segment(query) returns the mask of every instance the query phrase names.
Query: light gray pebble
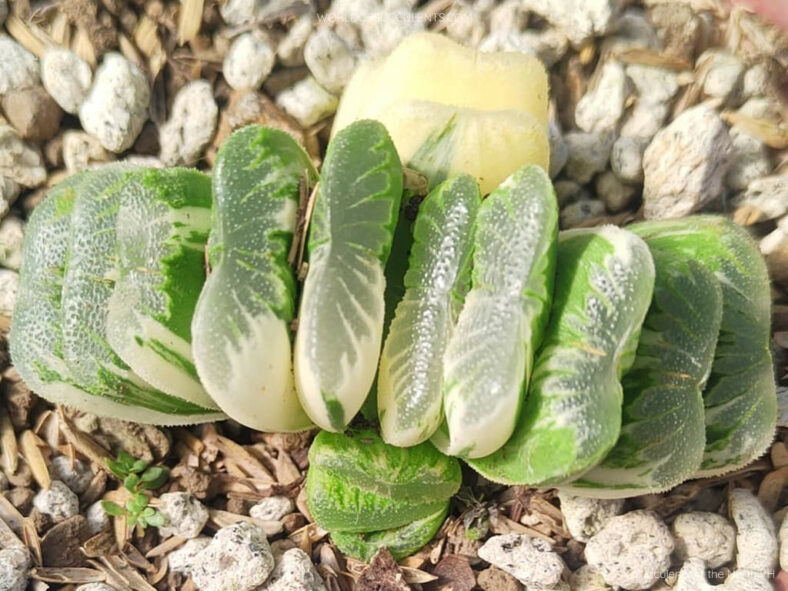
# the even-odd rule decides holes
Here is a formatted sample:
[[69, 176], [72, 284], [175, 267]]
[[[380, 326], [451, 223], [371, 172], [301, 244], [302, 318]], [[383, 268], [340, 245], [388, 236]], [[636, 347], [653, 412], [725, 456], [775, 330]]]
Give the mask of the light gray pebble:
[[570, 580], [570, 586], [572, 591], [609, 591], [612, 589], [605, 582], [601, 575], [588, 565], [584, 565], [571, 575]]
[[407, 36], [423, 29], [424, 25], [421, 19], [407, 8], [391, 10], [377, 10], [366, 15], [360, 23], [361, 37], [368, 55], [375, 57], [381, 57], [390, 53]]
[[603, 201], [607, 210], [612, 213], [618, 213], [623, 211], [630, 207], [637, 193], [637, 188], [629, 184], [625, 184], [611, 171], [605, 171], [596, 177], [595, 184], [597, 197]]
[[637, 64], [631, 64], [626, 67], [626, 72], [639, 96], [639, 100], [649, 103], [665, 103], [671, 101], [679, 90], [679, 82], [678, 75], [674, 72], [660, 67]]
[[547, 69], [556, 64], [566, 53], [569, 47], [569, 41], [564, 33], [557, 29], [553, 28], [548, 28], [538, 31], [528, 30], [524, 31], [521, 36], [521, 42], [532, 54], [537, 55], [544, 64]]
[[487, 26], [481, 10], [475, 2], [471, 2], [467, 0], [455, 0], [452, 5], [451, 10], [446, 21], [446, 34], [459, 43], [473, 47], [476, 47], [485, 36], [487, 32]]
[[670, 111], [670, 106], [665, 103], [655, 103], [637, 100], [625, 116], [619, 132], [621, 136], [626, 136], [637, 137], [651, 140], [662, 128], [663, 124], [667, 118]]
[[70, 130], [64, 133], [62, 137], [63, 141], [62, 146], [63, 160], [67, 170], [72, 174], [81, 171], [89, 169], [93, 163], [102, 163], [114, 160], [114, 154], [105, 150], [100, 141], [96, 138], [82, 131]]
[[105, 149], [117, 153], [125, 151], [132, 146], [148, 117], [148, 109], [150, 101], [150, 89], [147, 79], [137, 66], [118, 53], [106, 53], [101, 65], [96, 72], [93, 84], [88, 95], [79, 110], [80, 120], [85, 131], [97, 138]]
[[0, 222], [0, 265], [6, 268], [14, 270], [18, 270], [21, 263], [21, 254], [24, 237], [24, 225], [21, 219], [14, 216], [8, 216]]
[[753, 97], [749, 99], [736, 111], [737, 115], [743, 115], [749, 117], [777, 122], [781, 120], [781, 106], [777, 102], [770, 98], [766, 97]]
[[562, 30], [574, 45], [578, 46], [588, 39], [594, 36], [602, 36], [610, 30], [613, 21], [614, 7], [612, 0], [566, 0], [562, 2], [556, 2], [552, 0], [523, 0], [522, 4], [524, 9], [535, 12]]
[[218, 116], [218, 109], [210, 83], [205, 80], [195, 80], [182, 87], [175, 97], [170, 118], [159, 129], [159, 141], [161, 148], [160, 159], [167, 166], [185, 165], [190, 166], [195, 164], [214, 135]]
[[257, 526], [242, 521], [222, 528], [217, 532], [210, 543], [195, 556], [191, 576], [198, 587], [207, 591], [251, 591], [264, 583], [274, 568], [274, 559], [264, 532]]
[[273, 496], [264, 498], [252, 507], [249, 512], [251, 517], [264, 521], [276, 521], [295, 510], [295, 505], [292, 499], [284, 496]]
[[736, 564], [737, 568], [757, 571], [766, 574], [770, 573], [776, 566], [778, 557], [778, 547], [775, 524], [758, 499], [747, 489], [738, 488], [732, 490], [729, 495], [729, 511], [736, 527]]
[[675, 218], [689, 215], [719, 197], [723, 191], [724, 179], [729, 168], [732, 145], [728, 130], [716, 112], [707, 105], [701, 104], [685, 111], [656, 135], [644, 154], [644, 212], [647, 219]]
[[73, 466], [71, 460], [67, 456], [56, 456], [52, 461], [49, 468], [51, 476], [61, 481], [79, 496], [87, 490], [94, 476], [90, 466], [78, 459], [73, 460]]
[[29, 553], [27, 549], [14, 547], [0, 550], [0, 591], [25, 591], [28, 582], [27, 575], [27, 570], [33, 564]]
[[5, 269], [0, 269], [0, 316], [7, 320], [11, 318], [15, 307], [19, 281], [19, 275], [16, 271]]
[[606, 211], [605, 204], [599, 199], [581, 198], [563, 207], [559, 215], [559, 220], [561, 229], [569, 229], [581, 226], [589, 220], [605, 215]]
[[731, 165], [725, 179], [728, 187], [734, 191], [740, 191], [746, 189], [751, 182], [767, 175], [771, 169], [771, 165], [766, 147], [761, 141], [742, 130], [737, 126], [733, 126], [729, 132], [732, 143]]
[[601, 66], [601, 71], [595, 75], [595, 82], [578, 102], [575, 111], [575, 120], [578, 127], [582, 130], [588, 132], [601, 132], [615, 129], [624, 111], [625, 102], [629, 92], [629, 86], [624, 68], [618, 61], [608, 61]]
[[9, 212], [10, 208], [16, 200], [21, 190], [19, 184], [7, 177], [0, 175], [0, 219], [4, 217]]
[[201, 536], [189, 540], [177, 549], [167, 555], [168, 565], [171, 571], [180, 573], [186, 576], [190, 575], [196, 564], [196, 558], [211, 542], [211, 538], [207, 536]]
[[110, 521], [110, 517], [104, 509], [100, 501], [97, 501], [88, 507], [85, 515], [88, 528], [92, 535], [94, 535], [109, 529], [111, 523]]
[[[359, 26], [365, 18], [371, 14], [380, 10], [381, 6], [380, 0], [336, 0], [332, 2], [327, 13], [328, 17], [335, 22], [344, 22], [351, 25]], [[400, 5], [394, 8], [401, 8]]]
[[608, 133], [598, 133], [570, 132], [563, 136], [568, 145], [569, 157], [564, 172], [567, 177], [581, 184], [587, 183], [598, 173], [606, 169], [615, 135]]
[[545, 540], [522, 534], [507, 534], [491, 536], [478, 551], [478, 556], [484, 560], [513, 576], [529, 588], [552, 588], [558, 584], [566, 567], [561, 557], [553, 551], [552, 546]]
[[557, 122], [551, 120], [548, 124], [548, 134], [550, 149], [549, 174], [552, 180], [559, 174], [566, 164], [569, 158], [569, 147]]
[[779, 531], [779, 563], [782, 570], [788, 571], [788, 513], [787, 511], [784, 517], [783, 517]]
[[592, 536], [598, 532], [611, 518], [622, 513], [624, 506], [624, 501], [619, 499], [610, 500], [581, 497], [568, 494], [559, 489], [560, 508], [566, 522], [567, 528], [574, 539], [583, 542], [588, 542]]
[[749, 68], [744, 74], [742, 82], [742, 98], [748, 98], [762, 96], [766, 95], [770, 89], [770, 77], [768, 69], [763, 63], [758, 63]]
[[639, 8], [629, 8], [616, 19], [612, 28], [612, 34], [603, 40], [600, 54], [612, 54], [623, 50], [635, 48], [648, 48], [655, 49], [659, 47], [659, 42], [656, 31], [643, 10]]
[[334, 114], [337, 108], [338, 102], [337, 97], [325, 90], [311, 75], [291, 87], [281, 92], [275, 102], [303, 126], [308, 127]]
[[314, 32], [309, 38], [304, 49], [304, 59], [307, 66], [314, 77], [325, 89], [334, 94], [340, 94], [354, 72], [356, 65], [356, 57], [346, 42], [330, 29], [322, 28]]
[[265, 0], [229, 0], [220, 5], [220, 14], [225, 23], [229, 25], [242, 25], [240, 24], [255, 22], [260, 6], [265, 3]]
[[115, 587], [113, 587], [105, 583], [90, 583], [81, 585], [76, 588], [75, 591], [116, 591]]
[[645, 589], [656, 583], [662, 574], [670, 565], [670, 557], [674, 547], [674, 541], [666, 525], [653, 512], [638, 510], [611, 518], [588, 542], [585, 549], [585, 556], [588, 564], [599, 572], [609, 585], [622, 587], [628, 590]]
[[736, 532], [728, 520], [719, 514], [707, 512], [690, 512], [677, 515], [672, 526], [672, 530], [676, 544], [676, 554], [683, 561], [693, 558], [698, 558], [702, 560], [711, 568], [716, 568], [732, 561], [734, 557]]
[[520, 0], [505, 0], [490, 10], [489, 15], [489, 28], [491, 33], [502, 31], [519, 33], [527, 26], [528, 14], [524, 9]]
[[275, 55], [274, 50], [268, 40], [256, 32], [242, 34], [234, 40], [223, 63], [223, 74], [228, 84], [236, 90], [258, 89], [272, 71], [275, 61]]
[[0, 122], [0, 176], [26, 187], [36, 187], [42, 185], [46, 180], [47, 175], [41, 154], [33, 145], [26, 142], [21, 139], [14, 128]]
[[788, 233], [779, 225], [775, 229], [760, 240], [759, 246], [761, 253], [764, 257], [772, 280], [779, 283], [784, 283], [788, 282]]
[[304, 48], [307, 41], [312, 33], [314, 25], [312, 14], [304, 14], [295, 21], [288, 31], [286, 36], [280, 41], [277, 47], [277, 55], [283, 66], [290, 67], [294, 67], [304, 65]]
[[79, 500], [76, 494], [60, 480], [52, 480], [50, 488], [39, 490], [34, 497], [33, 504], [41, 513], [51, 516], [56, 521], [60, 521], [79, 514]]
[[[760, 572], [744, 569], [738, 569], [732, 572], [726, 580], [723, 588], [732, 591], [773, 591], [774, 587], [768, 577]], [[719, 587], [712, 587], [712, 589], [719, 589]]]
[[275, 567], [266, 581], [259, 591], [325, 591], [326, 588], [309, 555], [299, 548], [292, 548], [280, 553], [275, 553]]
[[643, 179], [643, 155], [649, 143], [649, 139], [632, 136], [620, 136], [614, 143], [611, 151], [610, 162], [611, 168], [613, 172], [621, 181], [634, 184], [641, 183]]
[[562, 208], [569, 204], [581, 199], [586, 199], [590, 198], [586, 193], [585, 188], [580, 184], [570, 180], [564, 179], [559, 179], [554, 182], [554, 188], [559, 206]]
[[92, 80], [92, 72], [88, 63], [68, 49], [60, 47], [47, 48], [41, 60], [41, 77], [43, 86], [63, 110], [72, 114], [76, 114], [87, 96]]
[[739, 89], [745, 70], [745, 65], [738, 57], [728, 51], [716, 48], [707, 50], [698, 59], [698, 63], [707, 63], [707, 73], [703, 85], [704, 93], [708, 96], [718, 98], [724, 101], [731, 97]]
[[38, 59], [10, 37], [5, 35], [0, 35], [0, 54], [2, 58], [0, 62], [0, 96], [12, 91], [36, 86], [40, 83]]
[[502, 51], [518, 53], [529, 55], [538, 56], [524, 39], [522, 34], [516, 32], [504, 30], [499, 30], [491, 32], [481, 40], [478, 46], [478, 50], [485, 53], [498, 52]]
[[710, 585], [706, 577], [706, 568], [704, 562], [698, 558], [689, 558], [683, 565], [679, 573], [675, 586], [673, 587], [674, 591], [712, 591], [719, 588]]
[[164, 526], [159, 527], [159, 533], [165, 537], [173, 535], [189, 539], [198, 537], [209, 518], [209, 512], [205, 506], [188, 492], [172, 492], [161, 495], [159, 510], [165, 520]]

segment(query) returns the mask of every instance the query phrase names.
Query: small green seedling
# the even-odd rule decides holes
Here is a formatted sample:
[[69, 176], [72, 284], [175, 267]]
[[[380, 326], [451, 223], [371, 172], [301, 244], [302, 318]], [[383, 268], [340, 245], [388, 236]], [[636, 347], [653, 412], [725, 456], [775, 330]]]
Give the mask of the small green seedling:
[[102, 506], [108, 515], [119, 517], [125, 517], [129, 526], [136, 526], [144, 529], [148, 526], [161, 527], [165, 523], [164, 515], [149, 506], [149, 497], [144, 491], [155, 490], [164, 485], [169, 477], [169, 468], [162, 466], [151, 466], [144, 460], [136, 459], [125, 451], [121, 451], [116, 460], [107, 459], [107, 465], [111, 473], [118, 478], [132, 495], [123, 506], [111, 501], [102, 501]]

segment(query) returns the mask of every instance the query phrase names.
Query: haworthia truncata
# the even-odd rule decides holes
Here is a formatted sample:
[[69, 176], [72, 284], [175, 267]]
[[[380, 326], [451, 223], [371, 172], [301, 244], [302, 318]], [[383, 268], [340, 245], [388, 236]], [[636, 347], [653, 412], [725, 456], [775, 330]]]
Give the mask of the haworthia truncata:
[[429, 439], [442, 421], [443, 375], [443, 355], [470, 281], [470, 261], [472, 249], [474, 224], [481, 199], [477, 182], [465, 174], [444, 182], [431, 192], [420, 206], [415, 225], [408, 270], [404, 280], [406, 292], [399, 302], [382, 352], [377, 385], [378, 407], [383, 439], [388, 443], [401, 446], [415, 445]]
[[309, 269], [303, 289], [294, 357], [297, 389], [304, 408], [315, 423], [324, 429], [342, 431], [361, 407], [374, 381], [380, 352], [384, 319], [384, 268], [390, 251], [403, 188], [402, 169], [396, 150], [384, 127], [379, 123], [363, 119], [350, 125], [338, 133], [328, 147], [314, 207], [308, 245]]
[[300, 182], [313, 182], [316, 174], [307, 154], [290, 135], [282, 131], [258, 126], [250, 126], [232, 134], [219, 151], [213, 173], [214, 204], [212, 225], [208, 245], [209, 260], [212, 270], [202, 290], [192, 322], [193, 350], [197, 371], [206, 390], [226, 413], [243, 424], [263, 431], [298, 431], [310, 428], [310, 421], [299, 404], [294, 388], [292, 369], [290, 325], [294, 313], [295, 279], [287, 260], [296, 223]]
[[713, 216], [697, 216], [678, 220], [634, 224], [631, 229], [651, 244], [697, 261], [715, 274], [721, 286], [723, 301], [722, 321], [711, 374], [703, 394], [705, 408], [706, 448], [698, 476], [714, 476], [729, 472], [745, 465], [760, 456], [770, 444], [774, 435], [777, 413], [776, 387], [770, 350], [771, 304], [769, 281], [766, 265], [757, 247], [744, 230], [724, 218]]
[[547, 322], [554, 278], [558, 207], [549, 177], [538, 166], [528, 166], [512, 174], [483, 203], [478, 214], [473, 259], [472, 286], [448, 344], [444, 360], [444, 402], [446, 422], [432, 439], [444, 453], [472, 458], [489, 455], [501, 447], [512, 433], [531, 372], [534, 353], [540, 342]]
[[535, 486], [561, 483], [575, 478], [601, 461], [618, 439], [621, 423], [622, 391], [620, 379], [633, 363], [639, 333], [652, 296], [654, 281], [653, 260], [645, 243], [631, 232], [611, 226], [565, 231], [559, 235], [556, 281], [550, 320], [535, 366], [527, 398], [513, 435], [500, 450], [486, 457], [468, 461], [473, 468], [489, 479], [497, 482]]

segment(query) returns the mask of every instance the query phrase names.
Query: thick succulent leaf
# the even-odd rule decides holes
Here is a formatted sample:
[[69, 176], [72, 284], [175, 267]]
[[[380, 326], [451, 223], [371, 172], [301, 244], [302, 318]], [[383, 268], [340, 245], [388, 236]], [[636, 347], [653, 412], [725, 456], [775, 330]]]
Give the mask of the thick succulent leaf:
[[402, 559], [415, 553], [429, 542], [440, 528], [447, 514], [450, 505], [447, 500], [442, 509], [431, 515], [414, 521], [398, 528], [366, 533], [331, 532], [331, 538], [337, 548], [345, 554], [366, 562], [370, 561], [380, 549], [387, 548], [396, 560]]
[[377, 386], [378, 406], [383, 439], [392, 445], [409, 446], [423, 442], [433, 434], [442, 420], [443, 374], [443, 355], [469, 282], [474, 223], [481, 199], [478, 186], [473, 178], [463, 175], [446, 181], [435, 189], [420, 206], [414, 229], [414, 239], [405, 280], [406, 292], [397, 307], [381, 356]]
[[111, 166], [90, 174], [79, 187], [72, 214], [61, 299], [62, 315], [63, 357], [75, 381], [94, 394], [107, 397], [129, 406], [124, 413], [116, 416], [128, 420], [142, 420], [136, 407], [179, 416], [168, 417], [165, 422], [170, 423], [215, 419], [221, 416], [216, 411], [157, 390], [134, 373], [111, 348], [106, 338], [106, 325], [109, 302], [118, 273], [116, 224], [122, 188], [130, 168], [123, 166]]
[[374, 381], [380, 352], [384, 317], [384, 269], [390, 250], [402, 192], [402, 170], [395, 147], [381, 123], [364, 120], [350, 125], [333, 139], [328, 148], [313, 212], [308, 246], [309, 270], [303, 290], [295, 348], [295, 369], [298, 392], [305, 409], [314, 422], [325, 429], [341, 432], [360, 409]]
[[10, 333], [10, 349], [14, 364], [21, 376], [35, 392], [50, 401], [101, 415], [126, 418], [148, 423], [195, 422], [197, 417], [175, 416], [145, 408], [135, 408], [101, 395], [96, 395], [83, 387], [75, 380], [63, 358], [61, 294], [70, 232], [71, 215], [78, 191], [90, 173], [78, 173], [54, 187], [34, 210], [26, 228], [17, 301]]
[[377, 433], [370, 429], [364, 429], [341, 434], [321, 432], [317, 435], [309, 451], [310, 467], [339, 477], [353, 485], [381, 496], [415, 501], [424, 500], [445, 500], [458, 490], [461, 480], [460, 466], [456, 460], [442, 454], [427, 442], [408, 448], [396, 447], [385, 443]]
[[208, 247], [211, 272], [200, 295], [192, 322], [193, 353], [199, 376], [209, 394], [227, 414], [247, 426], [266, 431], [300, 431], [311, 425], [295, 394], [292, 370], [290, 326], [294, 311], [295, 279], [287, 260], [296, 222], [300, 182], [314, 180], [315, 173], [308, 156], [293, 138], [283, 131], [257, 126], [250, 126], [232, 134], [219, 151], [213, 173], [214, 209]]
[[500, 450], [486, 457], [468, 461], [472, 467], [489, 479], [498, 482], [536, 486], [561, 483], [575, 478], [601, 461], [617, 441], [621, 427], [622, 389], [619, 379], [633, 364], [640, 329], [652, 297], [654, 278], [653, 260], [645, 243], [631, 232], [607, 225], [599, 228], [566, 231], [559, 234], [556, 281], [550, 320], [542, 346], [537, 356], [527, 398], [513, 435]]
[[441, 454], [427, 442], [407, 449], [387, 445], [374, 430], [366, 429], [345, 434], [335, 434], [324, 431], [317, 435], [309, 451], [310, 468], [307, 478], [307, 497], [310, 511], [316, 522], [330, 531], [369, 532], [399, 527], [435, 513], [444, 507], [447, 500], [458, 490], [461, 480], [461, 471], [457, 461]]
[[211, 196], [211, 179], [193, 169], [148, 170], [128, 175], [120, 191], [120, 206], [117, 218], [118, 264], [118, 278], [108, 306], [107, 339], [114, 350], [134, 372], [156, 388], [206, 407], [217, 408], [200, 383], [194, 365], [191, 349], [191, 320], [199, 294], [205, 279], [204, 252], [210, 226]]
[[671, 250], [654, 247], [647, 241], [654, 259], [656, 272], [654, 296], [643, 326], [633, 367], [622, 379], [624, 398], [621, 434], [615, 446], [600, 464], [566, 487], [571, 493], [601, 498], [622, 498], [664, 491], [692, 478], [701, 464], [705, 443], [705, 432], [702, 390], [710, 373], [722, 315], [722, 291], [713, 273], [693, 260]]
[[714, 476], [729, 472], [745, 465], [761, 455], [770, 445], [774, 435], [777, 415], [776, 389], [770, 350], [770, 292], [768, 274], [764, 261], [757, 247], [744, 230], [724, 218], [713, 216], [697, 216], [673, 221], [649, 222], [633, 225], [632, 230], [659, 248], [670, 249], [700, 263], [715, 274], [722, 288], [723, 308], [720, 332], [711, 373], [703, 394], [705, 408], [706, 446], [699, 476]]
[[515, 172], [483, 202], [478, 215], [473, 258], [473, 283], [448, 344], [444, 360], [444, 402], [446, 425], [433, 440], [446, 453], [472, 458], [487, 456], [504, 444], [513, 431], [531, 372], [534, 354], [541, 340], [548, 317], [555, 270], [555, 248], [557, 228], [557, 202], [549, 179], [540, 167], [530, 166]]

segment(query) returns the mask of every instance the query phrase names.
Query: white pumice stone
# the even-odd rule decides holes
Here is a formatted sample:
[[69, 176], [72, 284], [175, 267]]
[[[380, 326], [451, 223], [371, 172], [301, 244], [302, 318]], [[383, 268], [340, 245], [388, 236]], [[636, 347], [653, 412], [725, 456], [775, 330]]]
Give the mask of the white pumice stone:
[[770, 86], [770, 75], [768, 69], [764, 63], [758, 63], [747, 69], [743, 77], [742, 84], [742, 89], [741, 93], [743, 98], [748, 98], [765, 95], [769, 92]]
[[325, 89], [334, 94], [340, 94], [354, 72], [356, 65], [356, 59], [354, 53], [344, 40], [331, 30], [327, 28], [320, 28], [311, 35], [304, 48], [304, 59], [307, 66], [314, 77]]
[[724, 180], [731, 163], [732, 144], [726, 127], [716, 112], [707, 105], [701, 104], [685, 111], [656, 135], [644, 154], [644, 211], [646, 219], [678, 218], [691, 214], [720, 196], [724, 187]]
[[[80, 495], [87, 490], [94, 476], [89, 465], [79, 459], [75, 459], [72, 464], [71, 459], [65, 456], [57, 456], [52, 461], [49, 468], [51, 476], [61, 481], [76, 494]], [[0, 233], [2, 228], [0, 225]]]
[[745, 65], [738, 57], [728, 51], [716, 48], [707, 50], [698, 59], [698, 63], [708, 63], [703, 86], [704, 93], [708, 96], [726, 100], [732, 96], [739, 89], [745, 70]]
[[195, 556], [191, 575], [193, 580], [201, 589], [213, 591], [251, 591], [264, 583], [274, 568], [274, 558], [264, 532], [257, 526], [242, 521], [220, 529], [206, 547]]
[[610, 164], [612, 172], [622, 181], [627, 183], [636, 184], [643, 182], [643, 155], [649, 143], [648, 139], [632, 136], [622, 136], [617, 138], [612, 147], [610, 158]]
[[582, 198], [563, 207], [559, 215], [560, 225], [561, 229], [569, 229], [581, 226], [587, 221], [604, 215], [606, 211], [605, 203], [599, 199]]
[[159, 510], [166, 522], [159, 529], [160, 534], [165, 537], [173, 535], [189, 539], [198, 537], [210, 517], [206, 507], [188, 492], [171, 492], [161, 495], [160, 499], [161, 503]]
[[632, 204], [637, 192], [636, 188], [632, 185], [623, 183], [612, 171], [605, 171], [596, 177], [595, 185], [597, 196], [604, 203], [607, 210], [612, 213], [618, 213], [625, 210]]
[[601, 70], [596, 76], [596, 81], [578, 102], [575, 111], [575, 120], [578, 127], [582, 130], [588, 132], [601, 132], [615, 129], [624, 111], [626, 99], [629, 93], [629, 86], [624, 67], [618, 61], [609, 61], [602, 65]]
[[275, 102], [304, 127], [308, 127], [330, 116], [336, 111], [338, 103], [337, 97], [325, 90], [311, 75], [291, 87], [281, 92]]
[[304, 14], [297, 19], [292, 25], [288, 31], [286, 36], [280, 41], [277, 47], [277, 56], [281, 64], [288, 67], [294, 67], [304, 65], [304, 48], [307, 41], [312, 33], [314, 24], [312, 14]]
[[778, 545], [775, 525], [772, 519], [758, 499], [749, 490], [738, 488], [732, 490], [729, 495], [729, 512], [734, 521], [736, 528], [736, 568], [756, 571], [769, 575], [777, 565], [778, 553]]
[[180, 573], [186, 576], [190, 575], [196, 565], [196, 558], [211, 542], [212, 538], [205, 536], [201, 536], [189, 540], [177, 549], [167, 555], [169, 570]]
[[27, 549], [23, 548], [14, 547], [10, 548], [0, 549], [0, 591], [26, 591], [28, 583], [27, 571], [32, 564], [31, 556]]
[[612, 133], [597, 133], [571, 132], [565, 134], [564, 138], [568, 145], [569, 157], [563, 173], [569, 178], [581, 184], [588, 183], [594, 175], [606, 169], [615, 137]]
[[38, 61], [36, 57], [7, 35], [0, 35], [0, 74], [0, 96], [12, 91], [37, 86], [40, 80]]
[[36, 187], [42, 185], [46, 181], [47, 175], [41, 154], [34, 146], [22, 140], [18, 135], [15, 129], [9, 125], [0, 123], [0, 176], [26, 187]]
[[389, 54], [401, 41], [411, 34], [424, 29], [424, 25], [421, 19], [409, 9], [404, 8], [389, 10], [376, 10], [366, 15], [360, 22], [361, 37], [367, 54], [372, 57], [382, 57]]
[[16, 302], [19, 281], [19, 275], [16, 271], [5, 269], [0, 269], [0, 318], [11, 319]]
[[167, 166], [185, 165], [190, 166], [195, 164], [214, 135], [218, 117], [218, 107], [214, 98], [211, 85], [206, 80], [196, 80], [189, 83], [179, 90], [174, 100], [170, 119], [162, 125], [159, 131], [159, 141], [161, 148], [160, 160]]
[[[744, 569], [738, 569], [732, 572], [726, 580], [722, 588], [728, 591], [773, 591], [774, 587], [771, 581], [767, 576], [760, 572]], [[712, 589], [719, 589], [719, 587], [712, 587]]]
[[523, 0], [522, 5], [524, 9], [535, 12], [562, 30], [574, 45], [578, 46], [593, 36], [601, 36], [608, 32], [613, 22], [614, 10], [614, 3], [610, 0], [568, 0], [561, 2], [557, 2], [550, 0]]
[[591, 567], [587, 565], [583, 565], [570, 576], [570, 587], [572, 591], [611, 591], [611, 587], [606, 584], [603, 577]]
[[223, 74], [227, 82], [232, 88], [239, 90], [258, 89], [272, 71], [275, 61], [275, 52], [268, 40], [254, 32], [242, 34], [234, 40], [226, 57], [223, 64]]
[[295, 510], [295, 505], [292, 499], [284, 496], [271, 496], [263, 499], [256, 504], [250, 509], [249, 513], [251, 517], [264, 521], [276, 521]]
[[79, 500], [76, 494], [60, 480], [52, 480], [51, 485], [49, 489], [40, 489], [33, 499], [33, 505], [42, 513], [50, 516], [56, 521], [60, 521], [79, 514]]
[[4, 176], [0, 175], [0, 218], [3, 218], [7, 214], [19, 195], [21, 189], [18, 183]]
[[559, 490], [560, 508], [566, 522], [567, 528], [574, 539], [586, 543], [613, 517], [622, 513], [624, 506], [624, 501], [619, 499], [613, 500], [596, 499], [574, 496]]
[[543, 62], [546, 68], [549, 68], [556, 64], [566, 53], [569, 47], [569, 41], [564, 33], [557, 29], [553, 28], [548, 28], [543, 30], [526, 30], [521, 35], [521, 42], [528, 49], [527, 53], [535, 54]]
[[683, 565], [680, 571], [675, 585], [672, 591], [712, 591], [719, 588], [709, 584], [706, 575], [706, 567], [702, 559], [696, 558], [689, 558]]
[[317, 571], [309, 555], [299, 548], [293, 548], [280, 552], [275, 552], [275, 567], [259, 591], [325, 591], [326, 587], [321, 577]]
[[585, 556], [588, 564], [602, 575], [606, 583], [612, 586], [618, 586], [628, 590], [646, 589], [656, 583], [662, 574], [670, 565], [670, 557], [674, 547], [674, 541], [667, 526], [651, 511], [637, 510], [611, 518], [588, 542], [585, 549]]
[[750, 207], [759, 211], [763, 220], [767, 220], [780, 218], [788, 214], [788, 175], [775, 175], [760, 178], [750, 183], [745, 191], [736, 196], [731, 203], [735, 208]]
[[783, 517], [779, 531], [779, 563], [782, 570], [788, 571], [788, 512], [785, 513], [787, 514]]
[[556, 178], [566, 164], [569, 158], [569, 147], [557, 122], [551, 120], [548, 124], [548, 135], [550, 146], [550, 151], [549, 174], [552, 179]]
[[88, 95], [80, 107], [79, 114], [83, 129], [98, 139], [104, 148], [115, 153], [123, 152], [132, 146], [148, 117], [148, 109], [150, 102], [150, 89], [147, 79], [137, 66], [118, 53], [107, 53], [104, 57], [101, 65], [96, 72], [93, 84]]
[[690, 512], [677, 515], [672, 525], [672, 530], [676, 544], [676, 555], [683, 561], [693, 558], [700, 558], [709, 568], [716, 568], [732, 561], [734, 557], [736, 534], [734, 527], [726, 518], [716, 513], [704, 512]]
[[111, 524], [110, 517], [104, 509], [100, 501], [97, 501], [88, 507], [85, 515], [89, 531], [93, 535], [97, 534], [103, 531], [108, 530]]
[[62, 146], [63, 156], [63, 160], [67, 170], [70, 174], [89, 169], [94, 163], [103, 163], [114, 160], [114, 154], [106, 150], [98, 139], [82, 131], [70, 130], [64, 133], [62, 137], [63, 141]]
[[18, 217], [12, 216], [4, 218], [0, 224], [0, 265], [6, 268], [18, 271], [21, 263], [22, 255], [22, 246], [24, 238], [24, 223]]
[[530, 589], [535, 588], [553, 589], [560, 581], [562, 574], [567, 567], [561, 557], [553, 551], [552, 546], [545, 540], [522, 534], [507, 534], [490, 537], [478, 551], [478, 556], [484, 560], [513, 576]]
[[726, 185], [733, 191], [745, 190], [752, 182], [768, 175], [772, 167], [766, 147], [761, 141], [742, 130], [737, 125], [729, 129], [732, 145], [731, 165], [726, 176]]
[[53, 47], [47, 49], [41, 60], [41, 77], [43, 86], [63, 110], [72, 114], [77, 114], [81, 105], [87, 96], [92, 80], [92, 73], [90, 65], [70, 50], [62, 47]]

